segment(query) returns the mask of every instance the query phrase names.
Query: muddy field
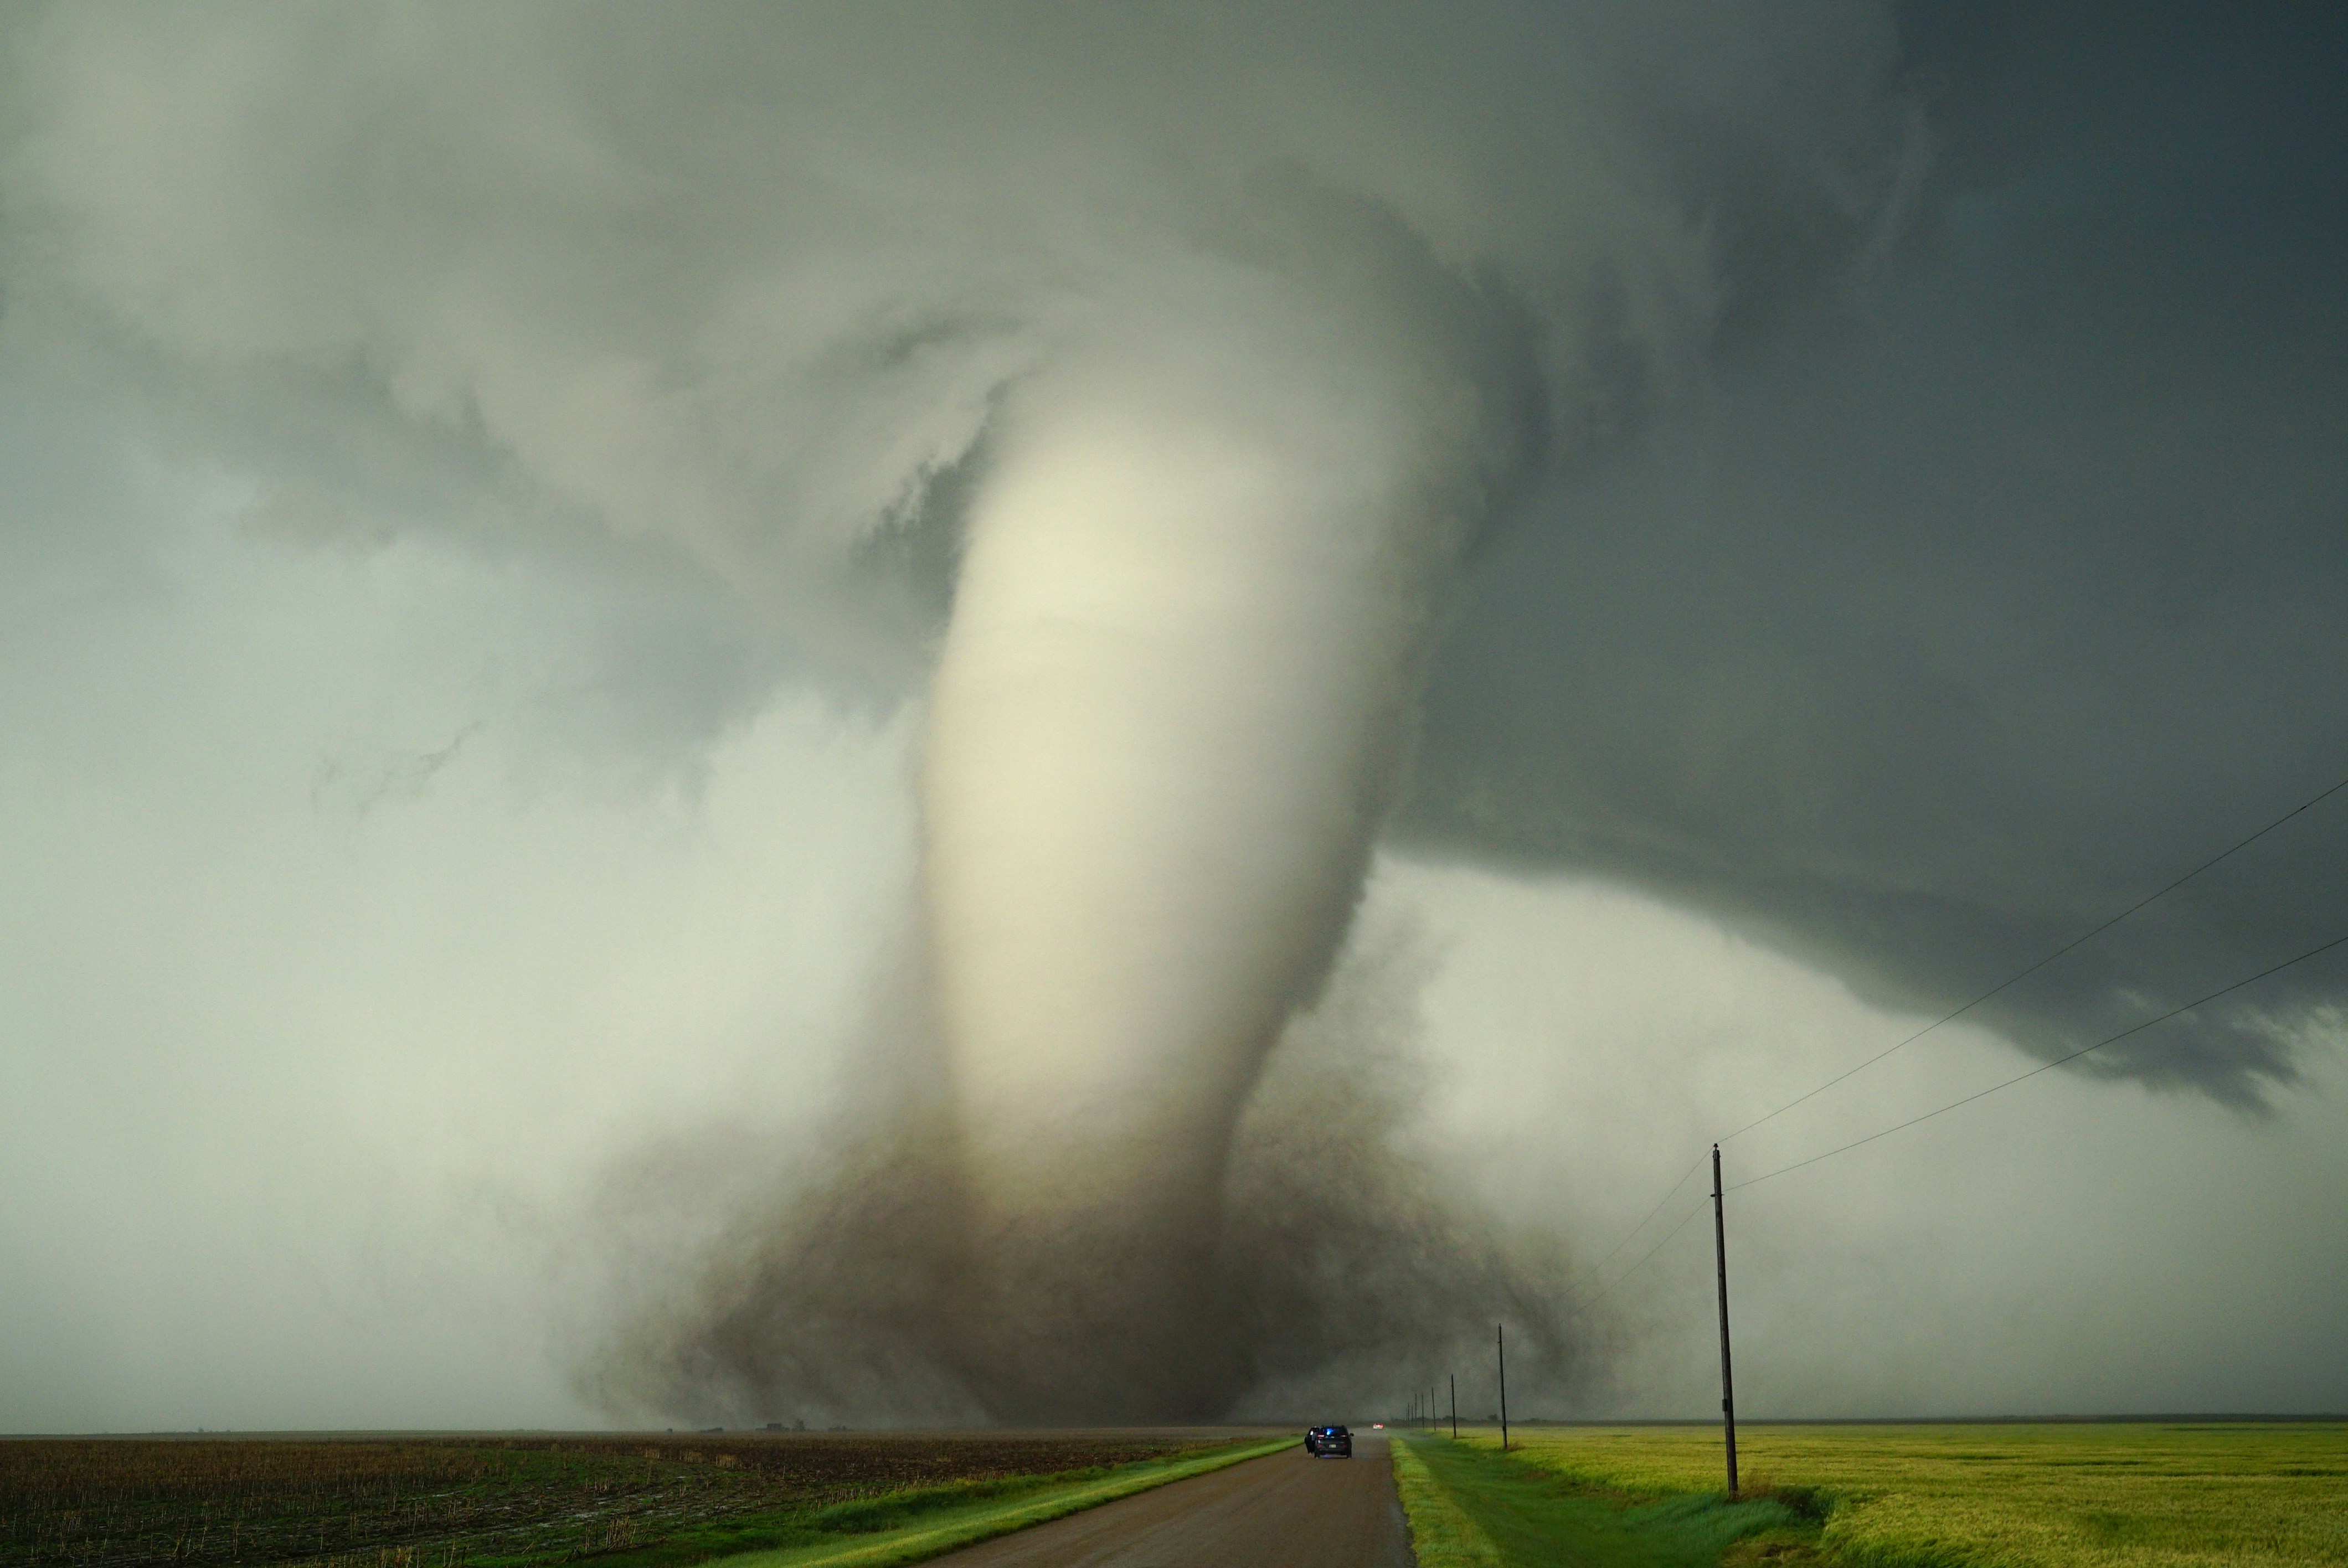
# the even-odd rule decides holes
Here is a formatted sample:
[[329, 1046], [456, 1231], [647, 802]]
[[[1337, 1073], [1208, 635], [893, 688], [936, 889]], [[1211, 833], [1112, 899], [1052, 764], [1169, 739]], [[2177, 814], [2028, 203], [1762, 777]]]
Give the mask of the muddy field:
[[321, 1568], [521, 1568], [593, 1557], [609, 1568], [664, 1568], [800, 1539], [813, 1524], [838, 1531], [859, 1509], [884, 1519], [893, 1498], [911, 1503], [1004, 1493], [1032, 1481], [1210, 1449], [1236, 1435], [1188, 1430], [894, 1435], [814, 1434], [458, 1437], [0, 1440], [0, 1568], [225, 1568], [236, 1564], [312, 1564]]

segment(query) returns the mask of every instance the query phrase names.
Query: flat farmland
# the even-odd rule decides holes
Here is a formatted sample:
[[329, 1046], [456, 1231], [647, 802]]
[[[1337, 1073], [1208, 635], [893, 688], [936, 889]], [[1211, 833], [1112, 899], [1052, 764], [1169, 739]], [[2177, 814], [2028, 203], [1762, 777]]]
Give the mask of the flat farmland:
[[1743, 1505], [1726, 1506], [1718, 1428], [1518, 1428], [1504, 1462], [1496, 1430], [1416, 1441], [1437, 1493], [1483, 1526], [1467, 1557], [1505, 1563], [1532, 1560], [1519, 1543], [1579, 1518], [1625, 1538], [1645, 1562], [1811, 1562], [1894, 1568], [2044, 1564], [2054, 1568], [2260, 1568], [2269, 1564], [2348, 1564], [2348, 1424], [2178, 1421], [1848, 1426], [1739, 1425]]
[[263, 1564], [343, 1568], [528, 1568], [592, 1558], [603, 1568], [668, 1568], [738, 1552], [795, 1547], [890, 1530], [928, 1513], [1210, 1453], [1263, 1435], [1192, 1430], [1032, 1433], [468, 1436], [353, 1438], [129, 1438], [0, 1440], [0, 1568], [222, 1568]]

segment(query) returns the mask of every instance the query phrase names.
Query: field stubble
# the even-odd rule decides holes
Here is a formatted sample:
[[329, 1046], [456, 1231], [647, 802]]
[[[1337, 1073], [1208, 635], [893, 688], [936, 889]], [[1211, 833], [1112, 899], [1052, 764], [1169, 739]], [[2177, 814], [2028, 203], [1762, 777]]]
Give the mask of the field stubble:
[[1035, 1434], [651, 1436], [330, 1439], [30, 1439], [0, 1440], [0, 1568], [532, 1568], [594, 1557], [602, 1568], [671, 1568], [733, 1552], [793, 1544], [821, 1535], [885, 1527], [911, 1508], [973, 1501], [1130, 1464], [1205, 1450], [1229, 1440], [1193, 1431]]

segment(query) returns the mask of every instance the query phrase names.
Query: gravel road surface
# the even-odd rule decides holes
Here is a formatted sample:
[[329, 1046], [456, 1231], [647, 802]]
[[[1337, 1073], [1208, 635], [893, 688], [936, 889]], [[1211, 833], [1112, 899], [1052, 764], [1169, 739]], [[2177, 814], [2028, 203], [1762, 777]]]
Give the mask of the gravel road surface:
[[1352, 1460], [1305, 1457], [1301, 1447], [1156, 1489], [933, 1560], [940, 1568], [1411, 1568], [1414, 1561], [1394, 1483], [1385, 1440], [1356, 1433]]

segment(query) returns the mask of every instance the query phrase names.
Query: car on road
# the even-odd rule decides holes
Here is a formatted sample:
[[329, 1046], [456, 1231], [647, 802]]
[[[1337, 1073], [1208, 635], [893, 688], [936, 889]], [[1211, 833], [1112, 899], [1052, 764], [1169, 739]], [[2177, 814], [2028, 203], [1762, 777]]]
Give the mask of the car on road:
[[1315, 1457], [1352, 1457], [1352, 1440], [1349, 1429], [1342, 1426], [1330, 1425], [1310, 1428], [1305, 1435], [1304, 1445], [1309, 1455]]

